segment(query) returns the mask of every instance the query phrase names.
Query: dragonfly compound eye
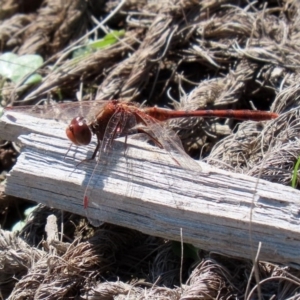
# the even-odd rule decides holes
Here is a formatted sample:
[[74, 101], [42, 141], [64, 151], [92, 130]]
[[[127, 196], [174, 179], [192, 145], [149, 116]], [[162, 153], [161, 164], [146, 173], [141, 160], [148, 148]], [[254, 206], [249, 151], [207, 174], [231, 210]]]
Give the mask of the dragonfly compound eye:
[[86, 123], [86, 120], [82, 117], [75, 117], [77, 118], [73, 118], [70, 124], [66, 129], [66, 134], [69, 139], [70, 140], [76, 145], [80, 146], [81, 145], [88, 145], [91, 141], [92, 135], [91, 131], [89, 127]]

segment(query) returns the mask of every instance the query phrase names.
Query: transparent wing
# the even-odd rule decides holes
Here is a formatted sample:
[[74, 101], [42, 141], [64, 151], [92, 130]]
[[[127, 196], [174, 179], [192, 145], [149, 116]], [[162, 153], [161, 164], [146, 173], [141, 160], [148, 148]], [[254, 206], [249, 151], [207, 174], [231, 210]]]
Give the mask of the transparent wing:
[[157, 121], [153, 118], [145, 114], [140, 112], [136, 112], [139, 116], [145, 123], [147, 125], [146, 128], [147, 133], [155, 140], [159, 142], [162, 147], [172, 158], [175, 163], [179, 166], [183, 168], [195, 171], [201, 171], [201, 168], [199, 164], [187, 154], [183, 148], [181, 141], [176, 133], [172, 129], [167, 129], [161, 125], [159, 121]]
[[91, 101], [69, 102], [59, 103], [53, 102], [49, 104], [47, 103], [40, 105], [26, 106], [6, 107], [4, 112], [14, 112], [23, 113], [35, 117], [47, 119], [54, 119], [65, 123], [69, 123], [74, 117], [80, 116], [85, 118], [89, 122], [93, 121], [96, 115], [103, 107], [108, 101], [96, 100], [98, 101]]
[[[119, 171], [119, 165], [117, 161], [114, 161], [117, 155], [112, 155], [112, 151], [119, 154], [120, 160], [125, 157], [124, 156], [126, 144], [114, 142], [116, 139], [122, 136], [127, 136], [129, 129], [136, 123], [135, 116], [130, 112], [125, 111], [117, 111], [111, 118], [106, 127], [105, 133], [98, 153], [96, 164], [87, 184], [84, 197], [85, 201], [84, 205], [86, 208], [86, 215], [90, 222], [94, 226], [100, 226], [102, 222], [93, 214], [101, 209], [105, 210], [105, 205], [100, 198], [93, 194], [94, 187], [102, 184], [104, 189], [105, 185], [110, 183], [103, 179], [103, 182], [98, 182], [99, 174], [106, 174], [107, 177], [115, 177], [128, 176], [128, 166], [122, 168], [122, 172]], [[123, 182], [131, 183], [125, 178], [123, 178]], [[126, 191], [124, 190], [123, 196], [126, 197]], [[127, 186], [125, 190], [129, 190]]]

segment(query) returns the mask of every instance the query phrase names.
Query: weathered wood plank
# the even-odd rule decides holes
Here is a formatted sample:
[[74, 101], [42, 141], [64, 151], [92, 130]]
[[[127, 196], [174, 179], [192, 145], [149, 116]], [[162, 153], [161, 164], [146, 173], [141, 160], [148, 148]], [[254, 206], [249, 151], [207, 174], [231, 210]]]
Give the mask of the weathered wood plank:
[[[124, 155], [124, 142], [116, 141], [117, 149], [110, 154], [114, 162], [109, 165], [101, 164], [96, 169], [91, 183], [93, 193], [88, 193], [90, 207], [88, 213], [98, 222], [108, 222], [135, 229], [149, 234], [179, 241], [181, 227], [184, 242], [191, 243], [200, 248], [238, 257], [251, 258], [250, 227], [252, 239], [252, 246], [255, 252], [259, 241], [263, 242], [259, 259], [281, 263], [300, 268], [299, 250], [300, 246], [300, 192], [291, 188], [243, 175], [226, 172], [201, 164], [202, 172], [180, 169], [165, 152], [147, 144], [129, 139], [129, 144]], [[91, 174], [94, 170], [95, 162], [90, 162], [78, 164], [81, 160], [91, 156], [95, 144], [82, 148], [72, 148], [64, 160], [69, 144], [64, 133], [65, 125], [57, 122], [33, 118], [23, 115], [11, 113], [2, 117], [0, 124], [1, 139], [15, 140], [19, 137], [24, 146], [17, 163], [9, 175], [6, 186], [6, 194], [24, 198], [82, 215], [86, 214], [83, 205], [83, 196]]]

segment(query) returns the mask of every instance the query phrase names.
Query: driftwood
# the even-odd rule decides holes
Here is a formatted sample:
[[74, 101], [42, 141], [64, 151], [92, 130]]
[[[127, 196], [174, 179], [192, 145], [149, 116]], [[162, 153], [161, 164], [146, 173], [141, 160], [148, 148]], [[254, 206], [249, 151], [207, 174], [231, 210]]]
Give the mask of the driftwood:
[[[8, 177], [5, 190], [6, 194], [28, 199], [63, 210], [83, 215], [89, 214], [97, 225], [104, 221], [139, 230], [152, 235], [174, 240], [181, 241], [181, 231], [183, 241], [203, 249], [237, 257], [253, 258], [257, 250], [258, 242], [262, 243], [259, 259], [280, 263], [300, 268], [299, 246], [300, 217], [300, 191], [291, 188], [240, 174], [236, 174], [214, 168], [201, 164], [202, 171], [187, 170], [177, 166], [169, 155], [164, 151], [140, 141], [128, 138], [126, 150], [122, 140], [116, 141], [117, 148], [110, 153], [113, 162], [109, 165], [99, 163], [95, 170], [95, 161], [78, 163], [92, 154], [95, 146], [95, 141], [91, 146], [78, 148], [72, 147], [64, 159], [70, 144], [65, 137], [65, 124], [54, 121], [34, 118], [24, 115], [11, 112], [2, 115], [0, 125], [1, 139], [18, 140], [22, 142], [23, 147], [17, 163]], [[92, 192], [88, 191], [89, 209], [85, 210], [83, 206], [83, 197], [88, 183]], [[93, 171], [93, 179], [89, 182]]]

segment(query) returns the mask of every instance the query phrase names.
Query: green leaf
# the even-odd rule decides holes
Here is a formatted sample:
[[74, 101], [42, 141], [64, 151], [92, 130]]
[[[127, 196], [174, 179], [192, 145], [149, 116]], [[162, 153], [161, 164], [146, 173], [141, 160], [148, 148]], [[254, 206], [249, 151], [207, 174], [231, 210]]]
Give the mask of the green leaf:
[[36, 84], [42, 81], [42, 76], [39, 74], [34, 74], [30, 76], [24, 83], [24, 85], [31, 85]]
[[23, 228], [26, 224], [26, 222], [31, 213], [39, 206], [37, 205], [35, 205], [35, 206], [27, 208], [24, 213], [25, 218], [23, 219], [25, 220], [21, 220], [16, 223], [12, 228], [12, 230], [13, 232], [22, 230]]
[[296, 163], [293, 171], [292, 182], [292, 187], [295, 188], [296, 188], [297, 182], [296, 184], [297, 178], [297, 174], [299, 169], [300, 161], [300, 156], [299, 156]]
[[[27, 55], [19, 56], [11, 52], [7, 52], [0, 56], [0, 74], [5, 78], [9, 79], [15, 83], [17, 83], [23, 79], [27, 75], [31, 73], [40, 67], [43, 63], [43, 58], [38, 55]], [[42, 77], [38, 74], [34, 74], [26, 80], [26, 84], [31, 84], [36, 83], [41, 81]]]
[[100, 49], [105, 48], [114, 44], [118, 41], [118, 39], [124, 36], [125, 34], [125, 30], [122, 30], [118, 31], [113, 31], [104, 36], [104, 38], [90, 43], [89, 46], [94, 49], [96, 50]]
[[73, 51], [72, 57], [75, 58], [82, 58], [86, 56], [91, 53], [101, 49], [103, 49], [112, 45], [119, 41], [117, 40], [125, 35], [125, 30], [121, 30], [119, 31], [112, 31], [106, 35], [101, 39], [95, 41], [91, 41], [86, 45]]

